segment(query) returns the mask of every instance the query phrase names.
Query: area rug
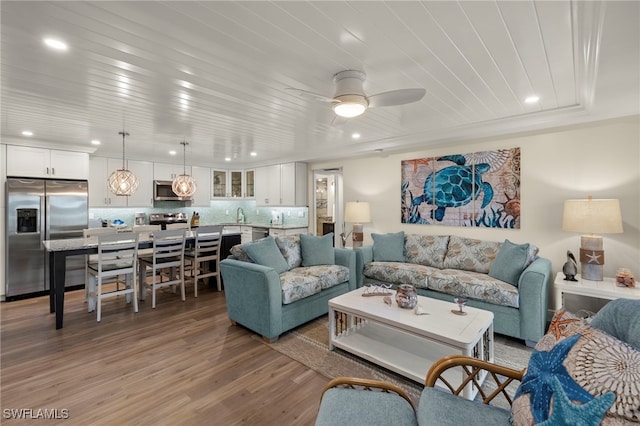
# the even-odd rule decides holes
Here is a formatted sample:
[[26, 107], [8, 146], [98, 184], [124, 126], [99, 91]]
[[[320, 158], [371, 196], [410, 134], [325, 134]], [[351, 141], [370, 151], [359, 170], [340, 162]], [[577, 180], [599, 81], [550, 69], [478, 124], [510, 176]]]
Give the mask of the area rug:
[[[330, 379], [342, 376], [347, 376], [381, 380], [393, 383], [406, 391], [417, 406], [424, 383], [418, 383], [339, 349], [329, 351], [329, 323], [327, 317], [321, 317], [282, 335], [274, 343], [266, 343], [258, 336], [254, 334], [254, 338], [259, 339], [273, 349], [297, 361]], [[519, 342], [497, 335], [494, 346], [494, 355], [495, 363], [516, 369], [526, 368], [532, 350]], [[490, 389], [491, 385], [487, 382], [485, 386]]]

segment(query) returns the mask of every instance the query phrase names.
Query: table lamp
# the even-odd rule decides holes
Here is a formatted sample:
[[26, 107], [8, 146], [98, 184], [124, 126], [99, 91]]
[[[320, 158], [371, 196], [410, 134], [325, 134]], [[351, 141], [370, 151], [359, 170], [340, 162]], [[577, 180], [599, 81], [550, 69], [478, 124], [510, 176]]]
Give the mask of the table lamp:
[[604, 254], [603, 247], [603, 238], [595, 233], [623, 233], [619, 199], [593, 199], [590, 195], [588, 199], [566, 200], [564, 204], [562, 231], [586, 233], [591, 235], [581, 235], [580, 261], [581, 265], [581, 278], [593, 281], [603, 281]]
[[362, 246], [363, 238], [363, 223], [368, 223], [371, 221], [370, 212], [370, 206], [368, 202], [346, 202], [344, 221], [353, 223], [352, 238], [353, 248], [360, 247]]

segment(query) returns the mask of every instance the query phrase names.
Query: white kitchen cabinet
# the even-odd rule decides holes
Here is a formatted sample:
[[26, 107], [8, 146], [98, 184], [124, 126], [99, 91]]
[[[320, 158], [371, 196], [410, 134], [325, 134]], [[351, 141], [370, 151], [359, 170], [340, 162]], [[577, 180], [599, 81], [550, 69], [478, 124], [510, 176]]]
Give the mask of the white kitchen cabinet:
[[[0, 207], [0, 243], [0, 263], [0, 299], [3, 300], [5, 299], [6, 279], [5, 273], [6, 269], [5, 260], [5, 223], [6, 207]], [[2, 186], [4, 187], [4, 181]]]
[[255, 170], [250, 169], [248, 170], [244, 170], [244, 184], [245, 188], [243, 197], [247, 199], [251, 199], [255, 198]]
[[302, 227], [298, 228], [269, 228], [269, 235], [274, 237], [291, 235], [300, 234], [307, 234], [308, 232], [308, 228], [306, 227]]
[[256, 205], [283, 206], [303, 206], [307, 205], [307, 163], [286, 163], [264, 167], [256, 168], [255, 179], [255, 191]]
[[139, 184], [135, 193], [128, 197], [117, 197], [120, 198], [126, 198], [127, 207], [153, 207], [153, 182], [152, 178], [154, 169], [154, 165], [152, 162], [131, 160], [127, 160], [127, 167], [138, 179]]
[[210, 207], [211, 193], [211, 168], [193, 166], [191, 169], [192, 171], [192, 176], [196, 182], [196, 191], [193, 196], [193, 200], [191, 204], [194, 207]]
[[213, 169], [212, 172], [212, 198], [228, 198], [228, 190], [229, 186], [228, 177], [229, 175], [227, 170]]
[[[88, 183], [89, 187], [89, 207], [127, 207], [127, 196], [117, 196], [110, 191], [108, 187], [108, 179], [112, 172], [123, 168], [122, 159], [99, 157], [91, 157], [90, 162], [90, 170]], [[141, 177], [136, 175], [139, 179]]]
[[89, 176], [89, 156], [87, 153], [46, 149], [42, 148], [8, 145], [7, 148], [7, 168], [6, 172], [8, 176], [14, 176], [69, 179], [87, 179]]
[[191, 174], [191, 166], [186, 166], [186, 168], [181, 164], [154, 163], [153, 178], [155, 180], [172, 180], [176, 177], [186, 172], [186, 174]]
[[252, 241], [253, 236], [252, 235], [252, 226], [241, 225], [241, 243], [244, 244]]

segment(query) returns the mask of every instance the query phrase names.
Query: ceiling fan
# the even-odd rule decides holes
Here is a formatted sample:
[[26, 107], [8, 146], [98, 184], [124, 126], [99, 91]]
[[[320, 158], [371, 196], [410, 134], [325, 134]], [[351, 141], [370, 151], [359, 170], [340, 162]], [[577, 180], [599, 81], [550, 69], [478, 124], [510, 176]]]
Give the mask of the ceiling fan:
[[354, 70], [346, 70], [337, 73], [332, 77], [336, 87], [335, 94], [333, 98], [296, 88], [285, 88], [299, 93], [300, 95], [312, 97], [324, 102], [331, 103], [335, 114], [341, 117], [350, 118], [358, 116], [365, 112], [369, 108], [401, 105], [416, 102], [422, 99], [427, 91], [423, 88], [399, 89], [368, 96], [364, 93], [363, 84], [366, 78], [365, 72]]

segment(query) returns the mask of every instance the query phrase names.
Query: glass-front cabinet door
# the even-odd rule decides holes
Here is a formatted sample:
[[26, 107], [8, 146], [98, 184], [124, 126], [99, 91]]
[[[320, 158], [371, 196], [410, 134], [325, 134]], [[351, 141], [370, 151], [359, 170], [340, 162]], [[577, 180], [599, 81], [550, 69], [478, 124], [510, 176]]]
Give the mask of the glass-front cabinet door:
[[234, 198], [238, 198], [243, 197], [243, 171], [230, 171], [230, 197]]
[[212, 181], [213, 185], [212, 190], [212, 198], [224, 198], [228, 197], [227, 181], [227, 177], [228, 171], [224, 170], [219, 170], [213, 169], [212, 171], [213, 177]]
[[253, 170], [246, 170], [244, 171], [245, 181], [245, 192], [244, 197], [247, 198], [255, 198], [254, 186], [255, 178], [255, 171]]

